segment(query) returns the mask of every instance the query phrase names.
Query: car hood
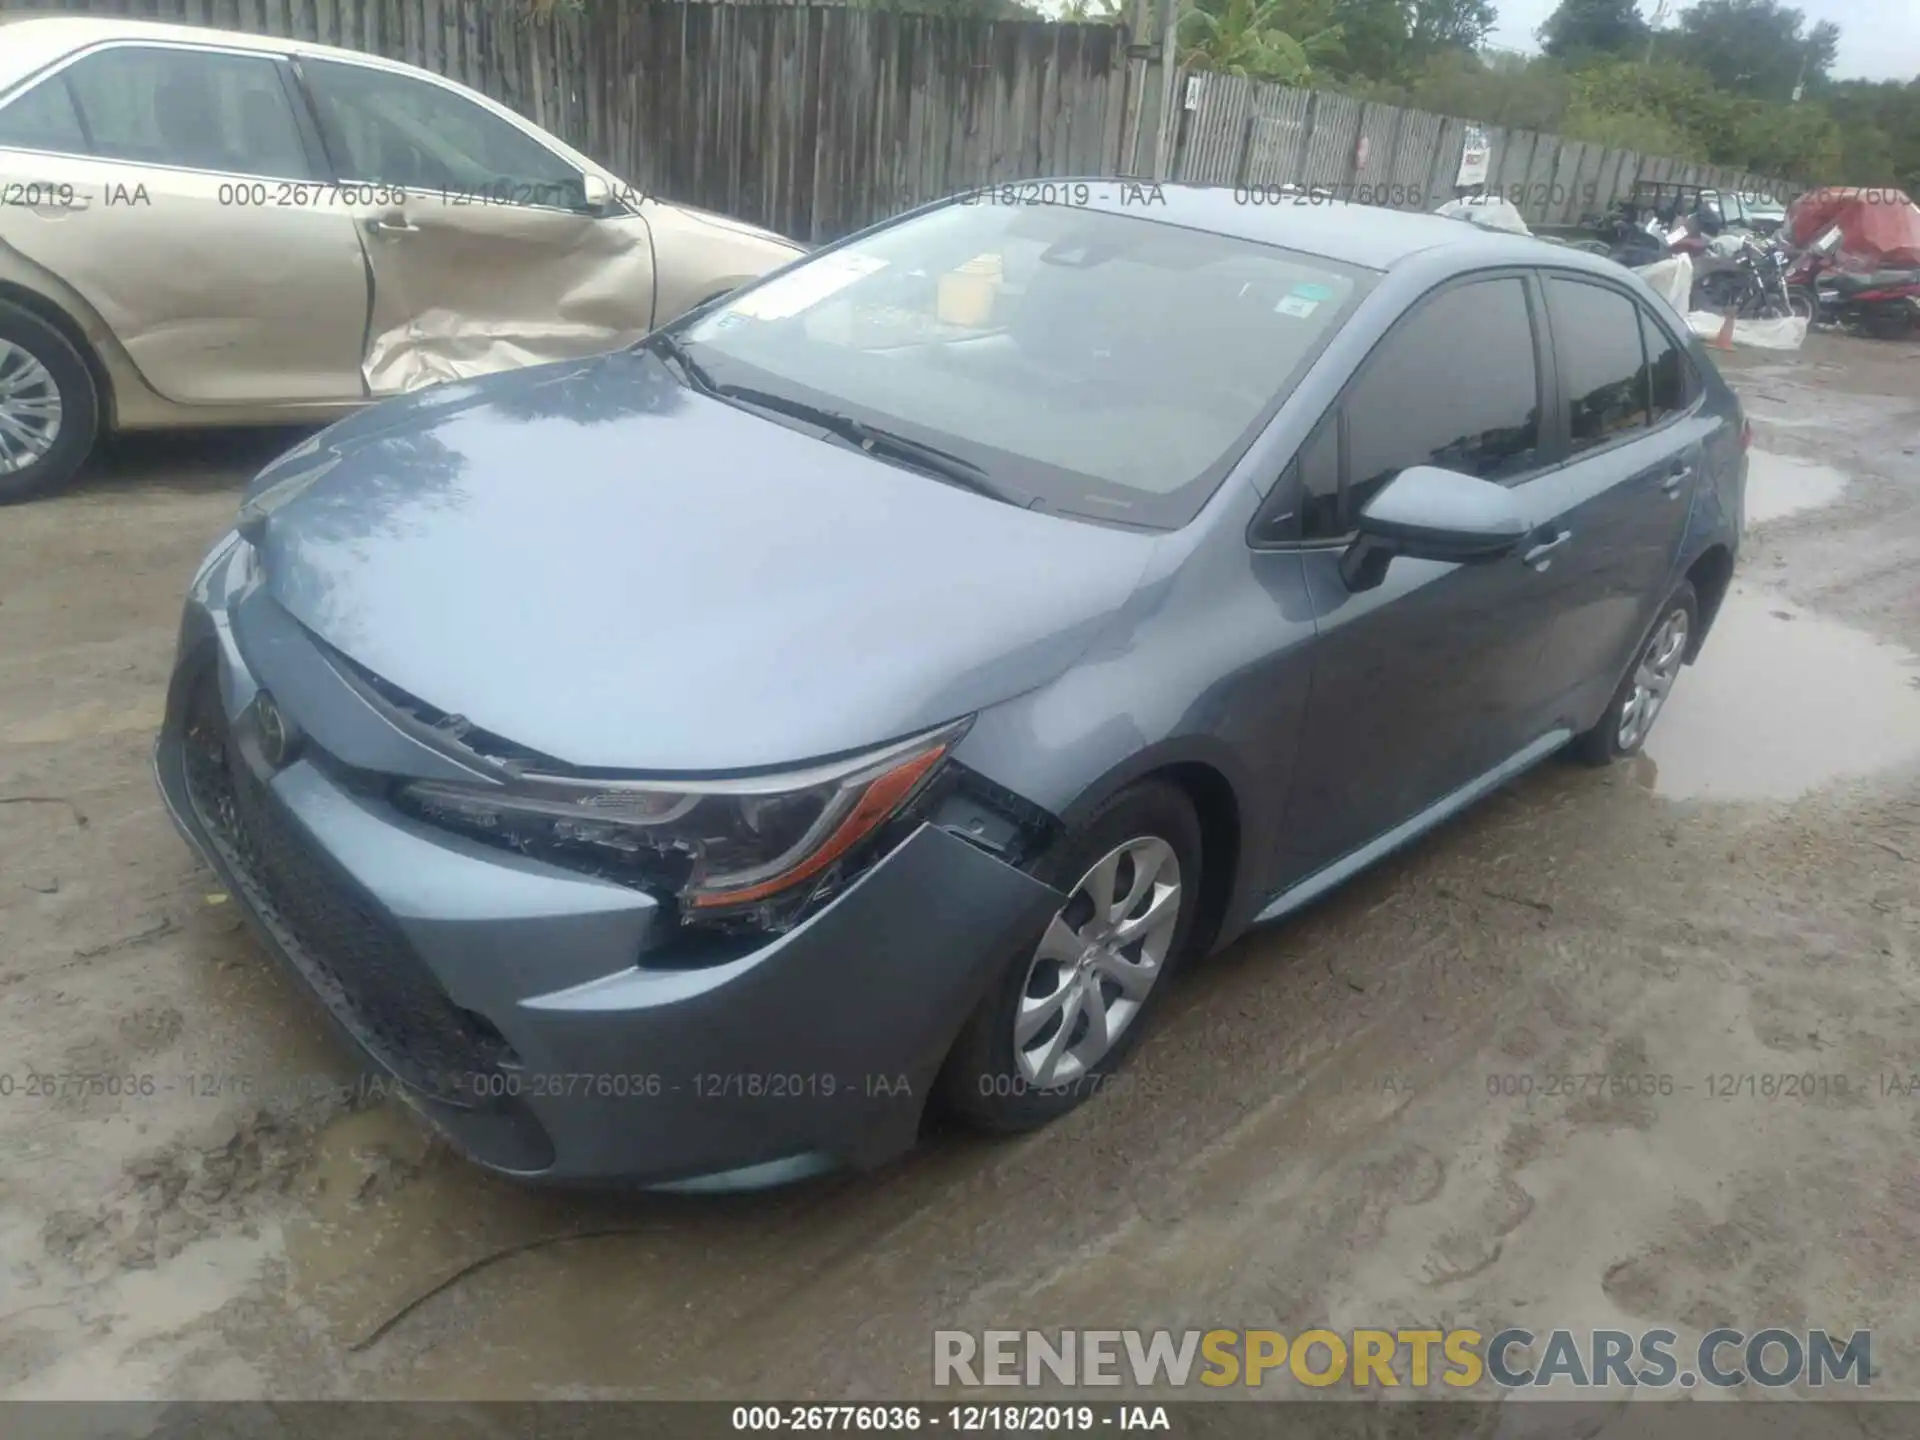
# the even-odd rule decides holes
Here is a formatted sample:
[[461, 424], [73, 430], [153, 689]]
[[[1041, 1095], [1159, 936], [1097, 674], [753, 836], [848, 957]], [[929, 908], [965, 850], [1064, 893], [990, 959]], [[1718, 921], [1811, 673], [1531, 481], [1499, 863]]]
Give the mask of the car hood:
[[1002, 504], [689, 391], [651, 354], [629, 352], [443, 386], [376, 407], [316, 436], [268, 468], [248, 491], [239, 526], [258, 547], [269, 593], [312, 633], [402, 690], [493, 733], [576, 766], [644, 771], [723, 771], [784, 764], [847, 752], [948, 721], [1051, 680], [1074, 661], [1135, 587], [1156, 538]]

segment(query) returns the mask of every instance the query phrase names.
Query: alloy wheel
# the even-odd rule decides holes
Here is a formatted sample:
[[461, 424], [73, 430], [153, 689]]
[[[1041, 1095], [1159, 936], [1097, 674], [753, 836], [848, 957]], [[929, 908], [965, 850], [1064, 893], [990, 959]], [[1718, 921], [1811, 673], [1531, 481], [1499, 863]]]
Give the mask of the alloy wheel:
[[1616, 742], [1622, 752], [1630, 751], [1645, 739], [1664, 703], [1683, 662], [1689, 636], [1689, 618], [1685, 608], [1675, 608], [1656, 628], [1636, 666], [1632, 690], [1621, 712]]
[[1182, 883], [1179, 861], [1171, 845], [1156, 836], [1140, 836], [1118, 846], [1093, 865], [1074, 887], [1066, 904], [1053, 916], [1035, 951], [1014, 1019], [1014, 1051], [1023, 1080], [1044, 1090], [1071, 1083], [1096, 1066], [1135, 1019], [1165, 966], [1181, 913]]
[[58, 387], [49, 369], [23, 347], [0, 337], [0, 475], [21, 472], [50, 451], [59, 435], [62, 421], [62, 403]]

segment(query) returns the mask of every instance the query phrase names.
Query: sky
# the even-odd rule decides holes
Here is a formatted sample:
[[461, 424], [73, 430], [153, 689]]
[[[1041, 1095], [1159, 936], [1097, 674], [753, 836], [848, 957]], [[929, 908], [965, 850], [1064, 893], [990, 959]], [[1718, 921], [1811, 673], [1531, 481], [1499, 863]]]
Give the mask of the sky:
[[[1809, 24], [1828, 19], [1840, 26], [1841, 36], [1832, 78], [1911, 79], [1920, 74], [1920, 0], [1791, 0], [1806, 16]], [[1559, 0], [1495, 0], [1499, 20], [1489, 38], [1491, 43], [1502, 48], [1536, 51], [1535, 30], [1557, 6]], [[1640, 14], [1651, 19], [1657, 0], [1640, 0]], [[1686, 5], [1677, 0], [1672, 5], [1667, 23]]]

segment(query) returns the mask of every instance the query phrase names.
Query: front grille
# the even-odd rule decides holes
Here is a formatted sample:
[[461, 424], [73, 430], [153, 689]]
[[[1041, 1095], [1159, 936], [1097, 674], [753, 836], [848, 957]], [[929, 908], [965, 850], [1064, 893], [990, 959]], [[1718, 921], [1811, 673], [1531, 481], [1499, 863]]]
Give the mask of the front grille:
[[238, 750], [210, 674], [194, 688], [184, 719], [183, 774], [192, 808], [252, 908], [326, 1002], [376, 1057], [406, 1083], [435, 1098], [460, 1105], [473, 1103], [473, 1076], [486, 1074], [511, 1055], [505, 1040], [482, 1019], [454, 1005], [394, 923], [348, 877], [309, 844], [281, 814]]

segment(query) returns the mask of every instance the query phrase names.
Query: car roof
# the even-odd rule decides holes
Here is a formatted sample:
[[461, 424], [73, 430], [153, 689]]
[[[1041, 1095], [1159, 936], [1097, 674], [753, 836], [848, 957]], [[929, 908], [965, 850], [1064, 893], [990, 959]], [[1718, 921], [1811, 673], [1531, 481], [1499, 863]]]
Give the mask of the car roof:
[[[1043, 195], [1049, 183], [1089, 187], [1088, 208], [1202, 230], [1384, 271], [1415, 255], [1445, 249], [1465, 267], [1476, 265], [1562, 263], [1581, 269], [1617, 269], [1579, 251], [1528, 236], [1490, 230], [1465, 220], [1416, 211], [1394, 210], [1346, 199], [1283, 195], [1275, 188], [1160, 184], [1107, 177], [1031, 183]], [[1250, 192], [1270, 203], [1249, 203]]]
[[393, 69], [413, 69], [398, 62], [363, 52], [301, 40], [206, 27], [170, 24], [113, 17], [61, 16], [7, 17], [4, 47], [0, 47], [0, 93], [71, 52], [110, 40], [143, 40], [159, 42], [189, 42], [278, 55], [295, 54], [341, 58]]

